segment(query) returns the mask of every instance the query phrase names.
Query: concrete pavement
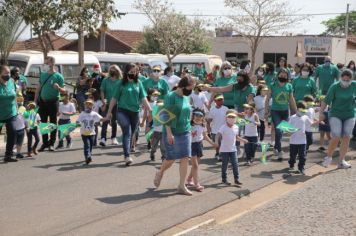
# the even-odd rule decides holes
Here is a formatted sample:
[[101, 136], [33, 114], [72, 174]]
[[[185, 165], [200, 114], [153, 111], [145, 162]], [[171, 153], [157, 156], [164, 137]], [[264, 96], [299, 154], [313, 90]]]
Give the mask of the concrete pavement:
[[[83, 165], [82, 143], [79, 139], [75, 139], [72, 150], [65, 149], [52, 153], [42, 153], [34, 158], [22, 160], [17, 163], [0, 164], [0, 235], [153, 235], [182, 222], [216, 208], [275, 182], [284, 179], [288, 182], [287, 168], [289, 164], [285, 161], [281, 163], [274, 161], [274, 157], [265, 165], [257, 162], [251, 167], [241, 166], [241, 180], [243, 184], [242, 188], [220, 186], [220, 164], [213, 159], [214, 150], [206, 150], [200, 169], [201, 183], [207, 188], [201, 193], [194, 192], [192, 197], [176, 195], [176, 189], [178, 181], [178, 165], [174, 165], [164, 176], [160, 189], [155, 190], [153, 184], [154, 170], [160, 166], [160, 161], [153, 162], [149, 161], [149, 157], [144, 144], [138, 146], [138, 153], [134, 154], [135, 164], [130, 167], [125, 167], [121, 147], [114, 147], [98, 148], [94, 150], [93, 163], [88, 166]], [[321, 161], [323, 154], [314, 151], [309, 154], [307, 165], [308, 168]], [[349, 157], [356, 157], [356, 152], [352, 151]], [[286, 151], [288, 137], [284, 141]], [[233, 178], [230, 170], [229, 179]], [[305, 181], [311, 178], [306, 177]]]

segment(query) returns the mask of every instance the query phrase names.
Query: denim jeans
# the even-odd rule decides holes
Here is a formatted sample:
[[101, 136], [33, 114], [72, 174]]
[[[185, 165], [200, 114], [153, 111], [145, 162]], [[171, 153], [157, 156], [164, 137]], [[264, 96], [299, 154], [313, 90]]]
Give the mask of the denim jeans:
[[11, 158], [13, 155], [13, 150], [16, 140], [16, 116], [15, 116], [0, 122], [5, 124], [6, 128], [6, 137], [7, 135], [6, 141], [6, 145], [5, 158]]
[[84, 110], [85, 108], [84, 103], [86, 99], [85, 91], [81, 92], [78, 92], [76, 95], [76, 99], [78, 104], [79, 112], [85, 111]]
[[94, 139], [94, 135], [86, 136], [82, 135], [82, 138], [84, 146], [84, 155], [86, 159], [89, 158], [91, 158], [92, 154], [92, 151]]
[[[275, 110], [271, 110], [272, 121], [275, 128], [276, 127], [284, 120], [284, 121], [288, 121], [289, 116], [289, 112], [288, 110], [280, 111]], [[274, 149], [275, 149], [279, 152], [283, 151], [282, 150], [281, 143], [283, 132], [280, 130], [276, 128], [275, 131], [275, 142]]]
[[265, 132], [265, 121], [261, 120], [260, 121], [260, 126], [257, 126], [258, 133], [259, 137], [259, 140], [262, 142], [264, 140]]
[[[28, 151], [29, 153], [36, 149], [38, 145], [40, 140], [38, 132], [38, 128], [37, 127], [32, 129], [31, 129], [27, 132], [28, 146]], [[35, 141], [34, 145], [32, 147], [32, 137], [34, 137]]]
[[311, 132], [305, 132], [306, 134], [306, 142], [307, 140], [306, 150], [308, 151], [310, 146], [313, 144], [313, 133]]
[[356, 122], [353, 129], [353, 136], [356, 137]]
[[331, 131], [331, 137], [333, 138], [337, 137], [341, 138], [346, 137], [352, 137], [353, 128], [355, 124], [355, 118], [351, 118], [344, 120], [339, 119], [341, 118], [334, 117], [330, 117], [329, 120]]
[[125, 158], [130, 156], [131, 144], [131, 138], [138, 126], [139, 117], [139, 113], [138, 112], [134, 112], [124, 109], [119, 108], [117, 112], [117, 120], [121, 128], [122, 132], [123, 140], [122, 139], [124, 154]]
[[[39, 114], [42, 122], [44, 123], [49, 122], [54, 124], [58, 124], [57, 123], [58, 101], [53, 101], [43, 102], [43, 101], [39, 103]], [[55, 144], [56, 140], [56, 135], [57, 129], [56, 129], [50, 133], [50, 140], [48, 140], [48, 134], [46, 134], [42, 135], [42, 140], [44, 147], [52, 146]]]
[[249, 137], [245, 136], [244, 138], [248, 140], [248, 141], [249, 142], [244, 145], [246, 157], [247, 161], [251, 161], [255, 156], [256, 148], [258, 140], [258, 138], [257, 136], [253, 137]]
[[151, 137], [151, 149], [150, 154], [153, 155], [155, 154], [159, 144], [160, 147], [161, 155], [163, 161], [165, 159], [166, 155], [164, 147], [162, 138], [163, 138], [162, 132], [160, 132], [154, 131]]
[[[72, 122], [71, 121], [70, 119], [59, 119], [58, 121], [58, 125], [68, 124]], [[69, 144], [71, 143], [71, 139], [70, 134], [66, 136], [65, 137], [68, 145]], [[58, 131], [58, 138], [60, 139], [59, 141], [59, 145], [62, 146], [63, 146], [63, 138], [61, 141], [60, 136], [60, 131]]]
[[291, 167], [294, 167], [294, 165], [296, 162], [296, 158], [298, 155], [299, 160], [298, 164], [298, 168], [299, 170], [304, 169], [305, 164], [306, 160], [306, 144], [290, 144], [290, 157], [289, 161], [288, 161]]
[[[112, 110], [112, 115], [110, 123], [112, 128], [112, 130], [111, 139], [116, 138], [117, 132], [117, 122], [116, 124], [117, 118], [117, 106], [114, 106]], [[101, 139], [107, 140], [107, 130], [109, 123], [109, 121], [102, 123], [101, 135]], [[108, 105], [102, 115], [104, 117], [107, 115], [108, 107]]]
[[221, 151], [220, 156], [222, 160], [222, 180], [223, 182], [227, 180], [227, 171], [229, 160], [232, 165], [233, 172], [234, 178], [235, 180], [239, 180], [239, 167], [238, 163], [237, 156], [236, 152], [222, 152]]

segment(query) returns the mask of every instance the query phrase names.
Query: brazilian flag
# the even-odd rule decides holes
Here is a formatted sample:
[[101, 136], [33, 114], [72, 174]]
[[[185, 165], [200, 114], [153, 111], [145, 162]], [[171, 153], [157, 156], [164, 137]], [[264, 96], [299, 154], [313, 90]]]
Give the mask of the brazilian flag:
[[79, 124], [75, 123], [70, 123], [68, 124], [59, 125], [58, 128], [59, 132], [60, 130], [60, 140], [61, 140], [65, 137], [67, 136], [78, 127], [80, 126]]
[[291, 133], [297, 132], [299, 129], [295, 127], [291, 124], [286, 121], [282, 121], [277, 127], [277, 129], [279, 129], [284, 132]]
[[172, 120], [176, 118], [176, 116], [171, 110], [164, 107], [162, 103], [161, 105], [157, 105], [153, 107], [152, 115], [154, 124], [157, 125], [165, 125], [172, 121]]
[[52, 123], [40, 123], [39, 128], [40, 126], [40, 132], [42, 135], [51, 133], [53, 131], [57, 129], [57, 125]]

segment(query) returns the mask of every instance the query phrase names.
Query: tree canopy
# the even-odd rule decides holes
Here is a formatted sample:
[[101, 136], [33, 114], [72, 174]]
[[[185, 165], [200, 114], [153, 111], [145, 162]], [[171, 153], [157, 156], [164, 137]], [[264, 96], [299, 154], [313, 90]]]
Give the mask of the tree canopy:
[[[326, 26], [326, 30], [323, 34], [330, 35], [343, 35], [345, 34], [345, 30], [346, 12], [331, 19], [322, 22], [322, 24]], [[356, 11], [349, 12], [348, 28], [349, 34], [356, 34]]]

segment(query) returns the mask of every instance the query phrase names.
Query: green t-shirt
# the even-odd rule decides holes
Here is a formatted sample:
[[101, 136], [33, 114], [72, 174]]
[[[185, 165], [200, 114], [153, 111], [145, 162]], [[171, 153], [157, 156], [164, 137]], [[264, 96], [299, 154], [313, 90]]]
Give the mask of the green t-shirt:
[[338, 79], [340, 72], [336, 66], [334, 65], [327, 66], [323, 65], [319, 65], [316, 69], [315, 76], [315, 78], [319, 78], [319, 88], [321, 91], [322, 95], [326, 95], [330, 87], [335, 81], [335, 79]]
[[198, 68], [197, 66], [194, 70], [194, 75], [200, 79], [198, 80], [204, 80], [206, 78], [207, 74], [206, 70], [204, 69], [206, 68]]
[[[176, 115], [176, 117], [170, 122], [168, 124], [171, 128], [173, 134], [180, 134], [191, 131], [190, 117], [191, 113], [191, 107], [188, 96], [182, 96], [177, 95], [175, 91], [171, 91], [165, 98], [164, 103], [164, 109], [166, 109]], [[164, 131], [165, 133], [165, 128]]]
[[[54, 100], [58, 100], [59, 97], [61, 93], [52, 86], [56, 83], [62, 88], [64, 87], [64, 77], [59, 72], [55, 72], [51, 75], [50, 75], [46, 72], [40, 74], [40, 84], [42, 87], [41, 91], [40, 98], [45, 101]], [[46, 82], [47, 78], [49, 80]]]
[[344, 120], [355, 117], [356, 99], [356, 81], [352, 81], [351, 85], [349, 87], [345, 88], [341, 87], [340, 82], [334, 83], [330, 88], [324, 100], [326, 104], [330, 105], [330, 111], [329, 109], [330, 115], [328, 116], [332, 117], [336, 117], [342, 120]]
[[1, 84], [0, 85], [0, 105], [1, 109], [0, 116], [0, 121], [3, 121], [15, 116], [16, 116], [17, 112], [16, 101], [16, 88], [15, 83], [13, 79], [11, 79], [5, 84], [7, 85]]
[[114, 79], [116, 80], [113, 80], [108, 77], [106, 79], [105, 77], [101, 84], [100, 91], [102, 91], [104, 94], [105, 99], [106, 99], [108, 104], [109, 104], [112, 97], [113, 97], [115, 88], [117, 87], [120, 81], [121, 80]]
[[[291, 72], [290, 68], [284, 68], [286, 69], [288, 73], [288, 77], [291, 78]], [[277, 75], [280, 70], [280, 67], [276, 67], [275, 71], [275, 75]]]
[[115, 85], [113, 96], [113, 97], [117, 99], [118, 103], [118, 108], [120, 108], [128, 110], [134, 112], [139, 112], [140, 108], [141, 100], [147, 96], [146, 92], [141, 82], [135, 83], [132, 81], [127, 82], [124, 86], [122, 83], [122, 80], [117, 80], [120, 82]]
[[147, 81], [147, 78], [141, 74], [138, 75], [138, 80], [139, 80], [143, 83], [146, 79]]
[[265, 74], [264, 77], [265, 82], [267, 87], [270, 87], [275, 80], [276, 76], [277, 73], [275, 72], [271, 74], [269, 73], [270, 74]]
[[307, 95], [311, 95], [314, 97], [316, 97], [317, 89], [316, 84], [313, 78], [311, 77], [306, 78], [298, 77], [292, 81], [292, 83], [295, 99], [296, 101], [300, 101], [303, 100], [304, 96]]
[[240, 108], [242, 108], [244, 103], [245, 105], [247, 102], [247, 97], [251, 94], [253, 94], [255, 97], [256, 91], [255, 87], [251, 84], [250, 84], [243, 90], [240, 89], [237, 83], [233, 86], [234, 102], [235, 107]]
[[[232, 77], [227, 78], [221, 77], [220, 77], [215, 81], [214, 86], [219, 87], [223, 87], [232, 84], [236, 83], [236, 78], [237, 78], [236, 74], [234, 74], [230, 76]], [[223, 93], [224, 99], [224, 105], [230, 107], [234, 107], [234, 91], [229, 91], [231, 92], [227, 92]]]
[[289, 105], [290, 95], [293, 91], [292, 85], [290, 83], [286, 83], [282, 86], [280, 86], [279, 82], [276, 82], [272, 84], [270, 88], [271, 89], [272, 105], [271, 109], [273, 110], [282, 111], [289, 110]]
[[162, 94], [157, 98], [160, 99], [164, 99], [165, 95], [167, 95], [169, 91], [169, 86], [165, 80], [160, 78], [158, 81], [153, 80], [152, 78], [148, 78], [142, 83], [147, 93], [150, 88], [158, 89], [157, 90]]
[[20, 74], [19, 76], [19, 80], [20, 80], [22, 84], [28, 85], [28, 81], [26, 77], [24, 75]]

